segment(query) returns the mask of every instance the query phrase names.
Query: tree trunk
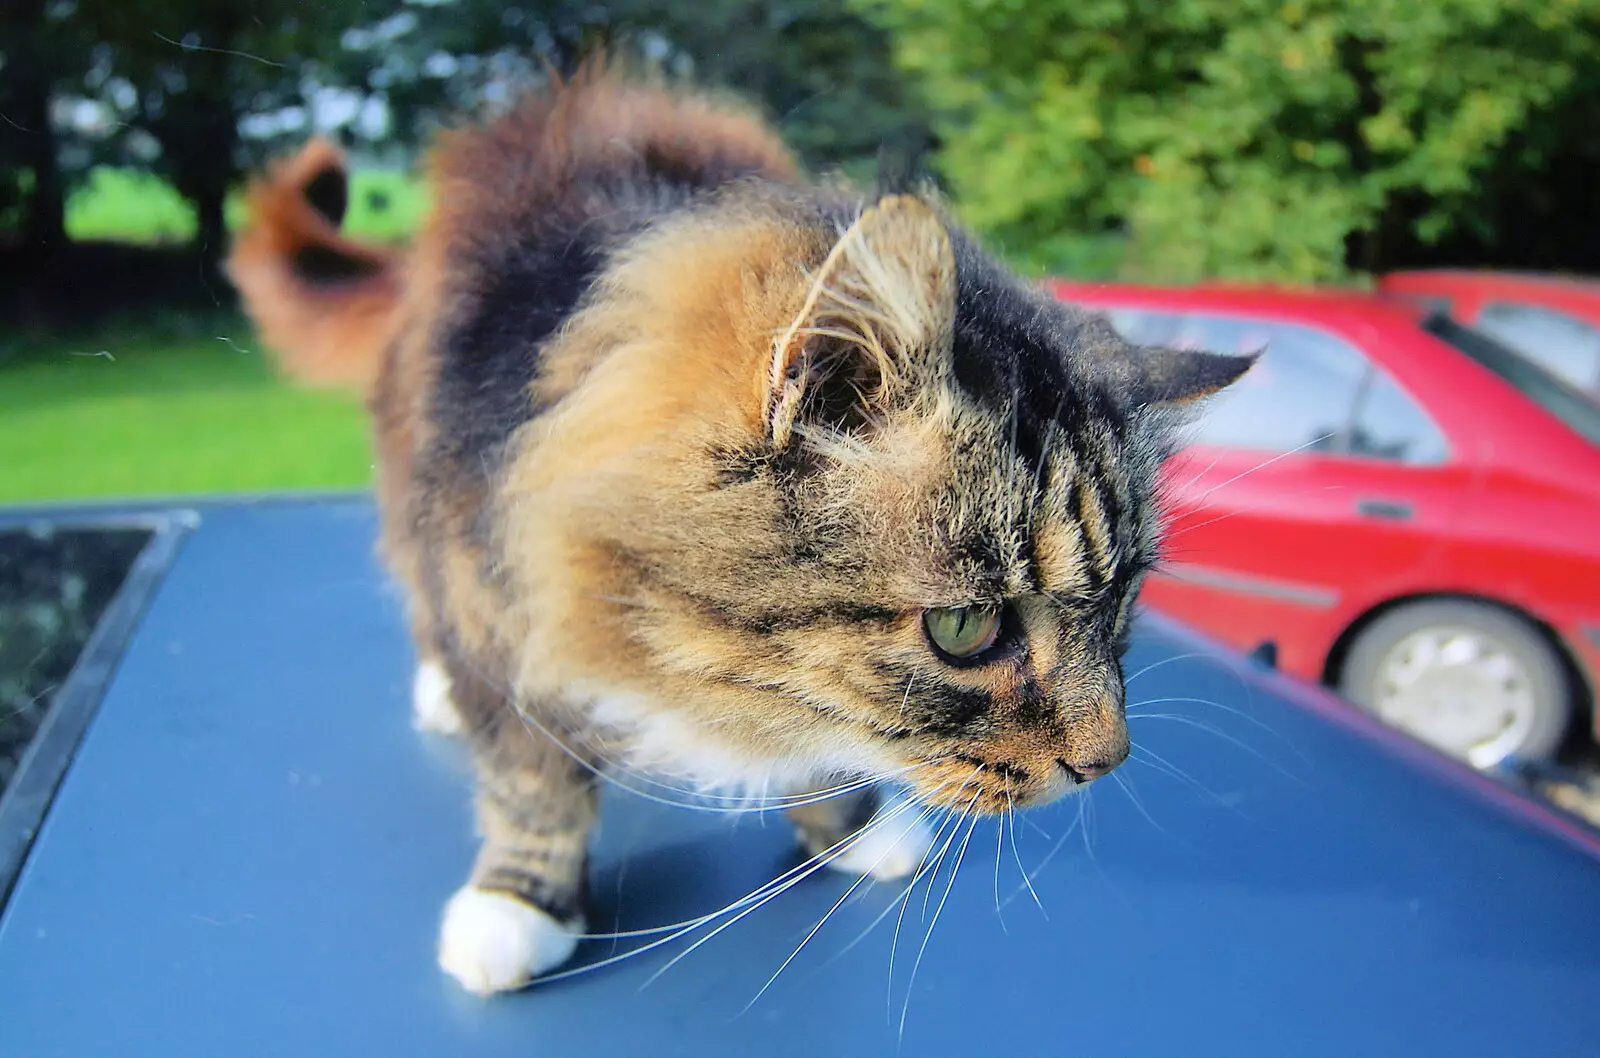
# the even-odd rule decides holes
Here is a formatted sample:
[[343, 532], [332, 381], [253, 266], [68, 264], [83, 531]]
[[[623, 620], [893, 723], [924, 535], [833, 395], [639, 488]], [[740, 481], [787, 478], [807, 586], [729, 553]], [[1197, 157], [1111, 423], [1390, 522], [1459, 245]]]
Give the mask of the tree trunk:
[[226, 248], [226, 233], [224, 207], [226, 194], [225, 188], [207, 188], [196, 195], [193, 200], [197, 218], [196, 247], [204, 263], [208, 266], [215, 266], [220, 260]]
[[44, 39], [44, 0], [32, 0], [16, 7], [0, 24], [18, 43], [6, 73], [12, 95], [7, 135], [15, 144], [15, 156], [21, 167], [32, 175], [32, 186], [27, 197], [21, 233], [26, 247], [45, 256], [65, 243], [65, 193], [58, 155], [58, 140], [50, 120], [52, 73], [46, 57], [50, 54]]
[[66, 243], [65, 218], [65, 193], [57, 155], [57, 139], [48, 119], [48, 105], [41, 107], [40, 122], [34, 127], [37, 133], [32, 143], [27, 164], [33, 175], [33, 187], [29, 196], [23, 228], [23, 237], [26, 243], [42, 254], [50, 254]]

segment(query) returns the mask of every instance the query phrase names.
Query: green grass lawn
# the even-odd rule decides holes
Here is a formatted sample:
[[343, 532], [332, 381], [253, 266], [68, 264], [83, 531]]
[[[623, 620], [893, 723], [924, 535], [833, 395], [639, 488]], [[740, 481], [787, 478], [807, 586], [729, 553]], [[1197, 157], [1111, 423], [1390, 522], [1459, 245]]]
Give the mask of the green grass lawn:
[[295, 389], [277, 380], [247, 325], [239, 320], [203, 321], [193, 319], [110, 329], [96, 337], [44, 341], [8, 340], [9, 349], [0, 355], [0, 502], [364, 486], [371, 481], [371, 461], [363, 409], [355, 396]]
[[[185, 494], [366, 486], [372, 477], [365, 414], [356, 396], [296, 389], [278, 380], [247, 323], [235, 317], [206, 318], [152, 312], [150, 320], [103, 328], [92, 334], [34, 337], [0, 334], [0, 503]], [[149, 244], [186, 241], [195, 231], [192, 210], [161, 180], [127, 170], [99, 169], [69, 203], [68, 228], [73, 237]], [[347, 230], [368, 238], [393, 239], [410, 232], [426, 204], [421, 188], [398, 172], [354, 172]], [[229, 203], [229, 222], [237, 225], [242, 211], [237, 196]]]
[[[72, 238], [146, 243], [183, 242], [193, 237], [195, 226], [193, 211], [170, 186], [155, 176], [130, 170], [102, 167], [93, 171], [87, 184], [74, 192], [68, 204], [67, 229]], [[426, 205], [426, 191], [407, 175], [397, 171], [357, 171], [351, 174], [350, 209], [344, 226], [352, 235], [383, 240], [401, 238], [414, 228]], [[234, 227], [243, 219], [242, 200], [236, 193], [227, 204], [227, 220]]]

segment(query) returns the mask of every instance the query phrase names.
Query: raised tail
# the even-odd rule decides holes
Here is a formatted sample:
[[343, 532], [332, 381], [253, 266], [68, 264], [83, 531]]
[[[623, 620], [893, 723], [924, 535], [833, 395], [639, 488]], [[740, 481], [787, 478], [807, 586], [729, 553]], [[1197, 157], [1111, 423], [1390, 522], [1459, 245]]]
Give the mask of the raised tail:
[[349, 199], [344, 155], [330, 142], [318, 139], [307, 144], [298, 155], [278, 165], [251, 187], [248, 196], [249, 219], [231, 249], [226, 268], [265, 344], [276, 356], [283, 373], [310, 385], [370, 391], [395, 324], [401, 289], [401, 254], [398, 250], [356, 242], [339, 233]]

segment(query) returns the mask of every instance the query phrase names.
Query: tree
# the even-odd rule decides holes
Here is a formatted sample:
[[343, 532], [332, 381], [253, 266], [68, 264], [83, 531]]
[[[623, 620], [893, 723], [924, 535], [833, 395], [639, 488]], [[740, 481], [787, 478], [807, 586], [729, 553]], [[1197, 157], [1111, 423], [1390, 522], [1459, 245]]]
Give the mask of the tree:
[[698, 80], [735, 89], [763, 103], [794, 148], [810, 166], [864, 169], [885, 144], [913, 152], [932, 143], [931, 118], [906, 76], [894, 65], [891, 36], [852, 8], [847, 0], [714, 0], [692, 5], [637, 1], [613, 5], [621, 21], [657, 34], [684, 55]]
[[888, 35], [841, 0], [703, 0], [691, 5], [652, 0], [512, 2], [501, 0], [439, 0], [403, 5], [346, 37], [348, 47], [337, 59], [343, 81], [380, 95], [400, 119], [397, 132], [410, 142], [421, 142], [436, 125], [480, 108], [485, 99], [505, 101], [514, 83], [537, 81], [549, 67], [563, 72], [599, 48], [691, 76], [696, 83], [728, 87], [764, 106], [809, 165], [838, 166], [870, 159], [884, 141], [919, 141], [929, 137], [929, 119], [893, 63]]
[[[224, 201], [245, 172], [308, 130], [305, 115], [334, 88], [392, 120], [363, 146], [421, 145], [437, 126], [509, 100], [517, 89], [600, 48], [612, 48], [731, 87], [764, 103], [809, 163], [830, 166], [868, 161], [882, 141], [926, 138], [928, 122], [890, 60], [889, 38], [841, 0], [706, 0], [691, 7], [654, 0], [9, 0], [0, 16], [6, 48], [0, 70], [0, 219], [25, 207], [38, 240], [60, 242], [65, 186], [59, 166], [61, 147], [49, 116], [53, 104], [84, 97], [104, 109], [113, 130], [94, 142], [98, 156], [151, 169], [168, 180], [196, 211], [198, 249], [214, 263], [225, 246]], [[298, 109], [300, 123], [280, 123], [280, 137], [244, 135], [241, 123]]]
[[197, 225], [196, 245], [208, 262], [218, 260], [225, 246], [224, 201], [251, 159], [240, 135], [240, 121], [246, 114], [303, 102], [304, 81], [324, 53], [339, 46], [340, 32], [354, 20], [359, 0], [138, 0], [78, 0], [81, 13], [107, 57], [111, 73], [102, 84], [130, 88], [132, 105], [114, 104], [129, 130], [147, 134], [160, 149], [151, 166], [195, 206]]
[[917, 76], [940, 113], [946, 144], [939, 161], [970, 221], [1036, 266], [1068, 271], [1112, 271], [1171, 280], [1216, 276], [1318, 280], [1381, 266], [1397, 243], [1437, 242], [1468, 224], [1504, 223], [1472, 207], [1482, 179], [1499, 165], [1507, 142], [1562, 119], [1600, 53], [1600, 0], [1432, 0], [1011, 0], [856, 0], [896, 37], [898, 62]]
[[60, 166], [58, 136], [52, 121], [51, 102], [61, 84], [73, 75], [82, 75], [87, 48], [66, 4], [49, 4], [44, 0], [11, 0], [0, 7], [0, 86], [0, 230], [11, 229], [30, 253], [50, 254], [65, 241], [65, 205], [69, 179]]

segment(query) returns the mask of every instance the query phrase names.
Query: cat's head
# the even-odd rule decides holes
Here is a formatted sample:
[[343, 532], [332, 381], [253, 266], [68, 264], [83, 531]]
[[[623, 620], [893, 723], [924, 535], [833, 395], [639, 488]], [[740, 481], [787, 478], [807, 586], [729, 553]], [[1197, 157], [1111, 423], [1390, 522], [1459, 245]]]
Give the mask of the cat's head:
[[[918, 196], [888, 197], [844, 220], [813, 219], [763, 249], [758, 238], [736, 252], [798, 254], [798, 264], [741, 265], [719, 297], [697, 305], [681, 291], [653, 311], [697, 315], [661, 327], [705, 335], [640, 401], [677, 386], [693, 410], [646, 445], [660, 463], [606, 485], [608, 503], [632, 504], [632, 516], [614, 523], [600, 557], [622, 644], [610, 647], [617, 672], [642, 664], [664, 691], [662, 708], [693, 713], [676, 738], [711, 737], [755, 758], [814, 757], [823, 768], [893, 770], [926, 800], [987, 813], [1048, 800], [1119, 765], [1129, 754], [1120, 653], [1140, 581], [1158, 558], [1157, 476], [1173, 424], [1186, 406], [1238, 379], [1251, 359], [1131, 347], [1101, 317], [1068, 307], [1007, 273]], [[686, 241], [681, 272], [717, 271]], [[726, 326], [723, 313], [749, 318]]]

